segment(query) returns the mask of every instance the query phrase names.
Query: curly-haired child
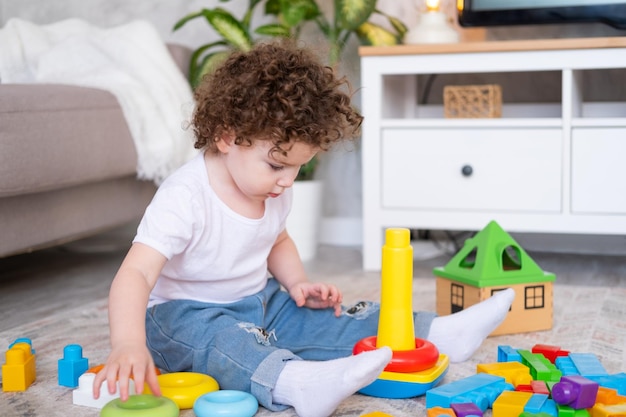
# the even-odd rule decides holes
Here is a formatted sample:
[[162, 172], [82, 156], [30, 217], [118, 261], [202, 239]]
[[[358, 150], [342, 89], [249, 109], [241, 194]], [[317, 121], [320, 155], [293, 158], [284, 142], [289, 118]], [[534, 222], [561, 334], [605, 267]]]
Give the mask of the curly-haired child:
[[[158, 190], [139, 225], [135, 239], [111, 286], [109, 305], [111, 352], [103, 370], [95, 377], [94, 396], [98, 397], [100, 384], [106, 380], [111, 393], [118, 379], [122, 400], [127, 399], [130, 374], [140, 393], [145, 380], [153, 393], [160, 394], [154, 366], [169, 371], [192, 371], [212, 375], [222, 388], [250, 392], [268, 410], [282, 410], [292, 405], [299, 416], [321, 417], [330, 415], [344, 399], [374, 381], [392, 358], [388, 347], [352, 356], [352, 348], [358, 340], [377, 333], [379, 309], [376, 303], [360, 303], [361, 309], [342, 307], [342, 292], [333, 284], [309, 282], [296, 248], [284, 225], [291, 206], [291, 187], [301, 166], [339, 142], [356, 137], [363, 117], [353, 108], [346, 79], [336, 77], [331, 68], [321, 65], [311, 51], [282, 43], [263, 43], [248, 52], [234, 52], [195, 92], [196, 105], [192, 123], [200, 154], [169, 177]], [[437, 318], [430, 312], [414, 313], [416, 336], [430, 340], [453, 361], [465, 361], [505, 316], [514, 295], [509, 289], [473, 307], [453, 315]]]

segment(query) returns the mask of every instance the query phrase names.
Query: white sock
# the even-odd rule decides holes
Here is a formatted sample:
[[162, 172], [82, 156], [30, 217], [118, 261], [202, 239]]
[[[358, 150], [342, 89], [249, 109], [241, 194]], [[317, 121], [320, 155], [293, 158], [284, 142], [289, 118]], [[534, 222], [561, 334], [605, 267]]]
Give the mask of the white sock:
[[427, 339], [433, 343], [441, 353], [447, 354], [451, 362], [462, 362], [470, 358], [473, 353], [478, 349], [486, 337], [504, 321], [515, 296], [514, 290], [510, 288], [505, 290], [496, 292], [492, 297], [457, 313], [445, 316], [437, 317], [433, 320]]
[[392, 358], [392, 352], [390, 348], [384, 347], [376, 350], [364, 352], [357, 355], [328, 361], [306, 361], [294, 360], [288, 362], [279, 376], [272, 394], [273, 402], [292, 406], [299, 417], [327, 417], [332, 414], [342, 401], [362, 388], [375, 381]]

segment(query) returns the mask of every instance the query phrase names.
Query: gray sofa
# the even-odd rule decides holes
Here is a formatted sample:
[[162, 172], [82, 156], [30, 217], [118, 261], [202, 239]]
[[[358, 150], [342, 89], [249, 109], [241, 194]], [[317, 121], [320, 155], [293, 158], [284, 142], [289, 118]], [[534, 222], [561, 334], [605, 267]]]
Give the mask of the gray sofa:
[[[137, 154], [122, 111], [115, 97], [107, 91], [66, 85], [38, 84], [0, 84], [0, 257], [27, 252], [89, 236], [139, 219], [156, 190], [155, 183], [136, 179]], [[177, 45], [168, 45], [169, 49], [182, 71], [186, 72], [191, 50]]]

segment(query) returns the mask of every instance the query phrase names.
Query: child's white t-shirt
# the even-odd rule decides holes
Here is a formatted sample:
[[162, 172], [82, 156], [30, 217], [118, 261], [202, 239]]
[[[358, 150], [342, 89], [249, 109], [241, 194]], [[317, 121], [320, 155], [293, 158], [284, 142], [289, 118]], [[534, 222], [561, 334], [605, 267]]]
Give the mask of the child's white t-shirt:
[[150, 296], [149, 306], [176, 299], [186, 299], [217, 303], [233, 302], [263, 290], [268, 280], [267, 258], [278, 235], [284, 229], [287, 216], [291, 207], [292, 190], [288, 189], [280, 197], [265, 200], [265, 213], [261, 219], [249, 219], [235, 212], [219, 199], [210, 186], [203, 155], [200, 154], [167, 178], [159, 188], [140, 223], [134, 242], [143, 243], [157, 250], [168, 259]]

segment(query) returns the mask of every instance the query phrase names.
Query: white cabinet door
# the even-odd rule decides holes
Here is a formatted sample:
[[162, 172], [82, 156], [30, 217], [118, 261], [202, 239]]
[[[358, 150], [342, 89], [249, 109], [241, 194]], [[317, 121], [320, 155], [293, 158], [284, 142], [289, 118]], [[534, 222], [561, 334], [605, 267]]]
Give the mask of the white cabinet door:
[[404, 208], [446, 210], [491, 210], [545, 212], [557, 212], [561, 211], [562, 155], [562, 131], [557, 128], [523, 128], [517, 129], [491, 128], [387, 128], [382, 131], [382, 205], [386, 208]]
[[572, 212], [583, 214], [626, 214], [626, 128], [612, 128], [608, 127], [588, 128], [579, 127], [572, 130]]

